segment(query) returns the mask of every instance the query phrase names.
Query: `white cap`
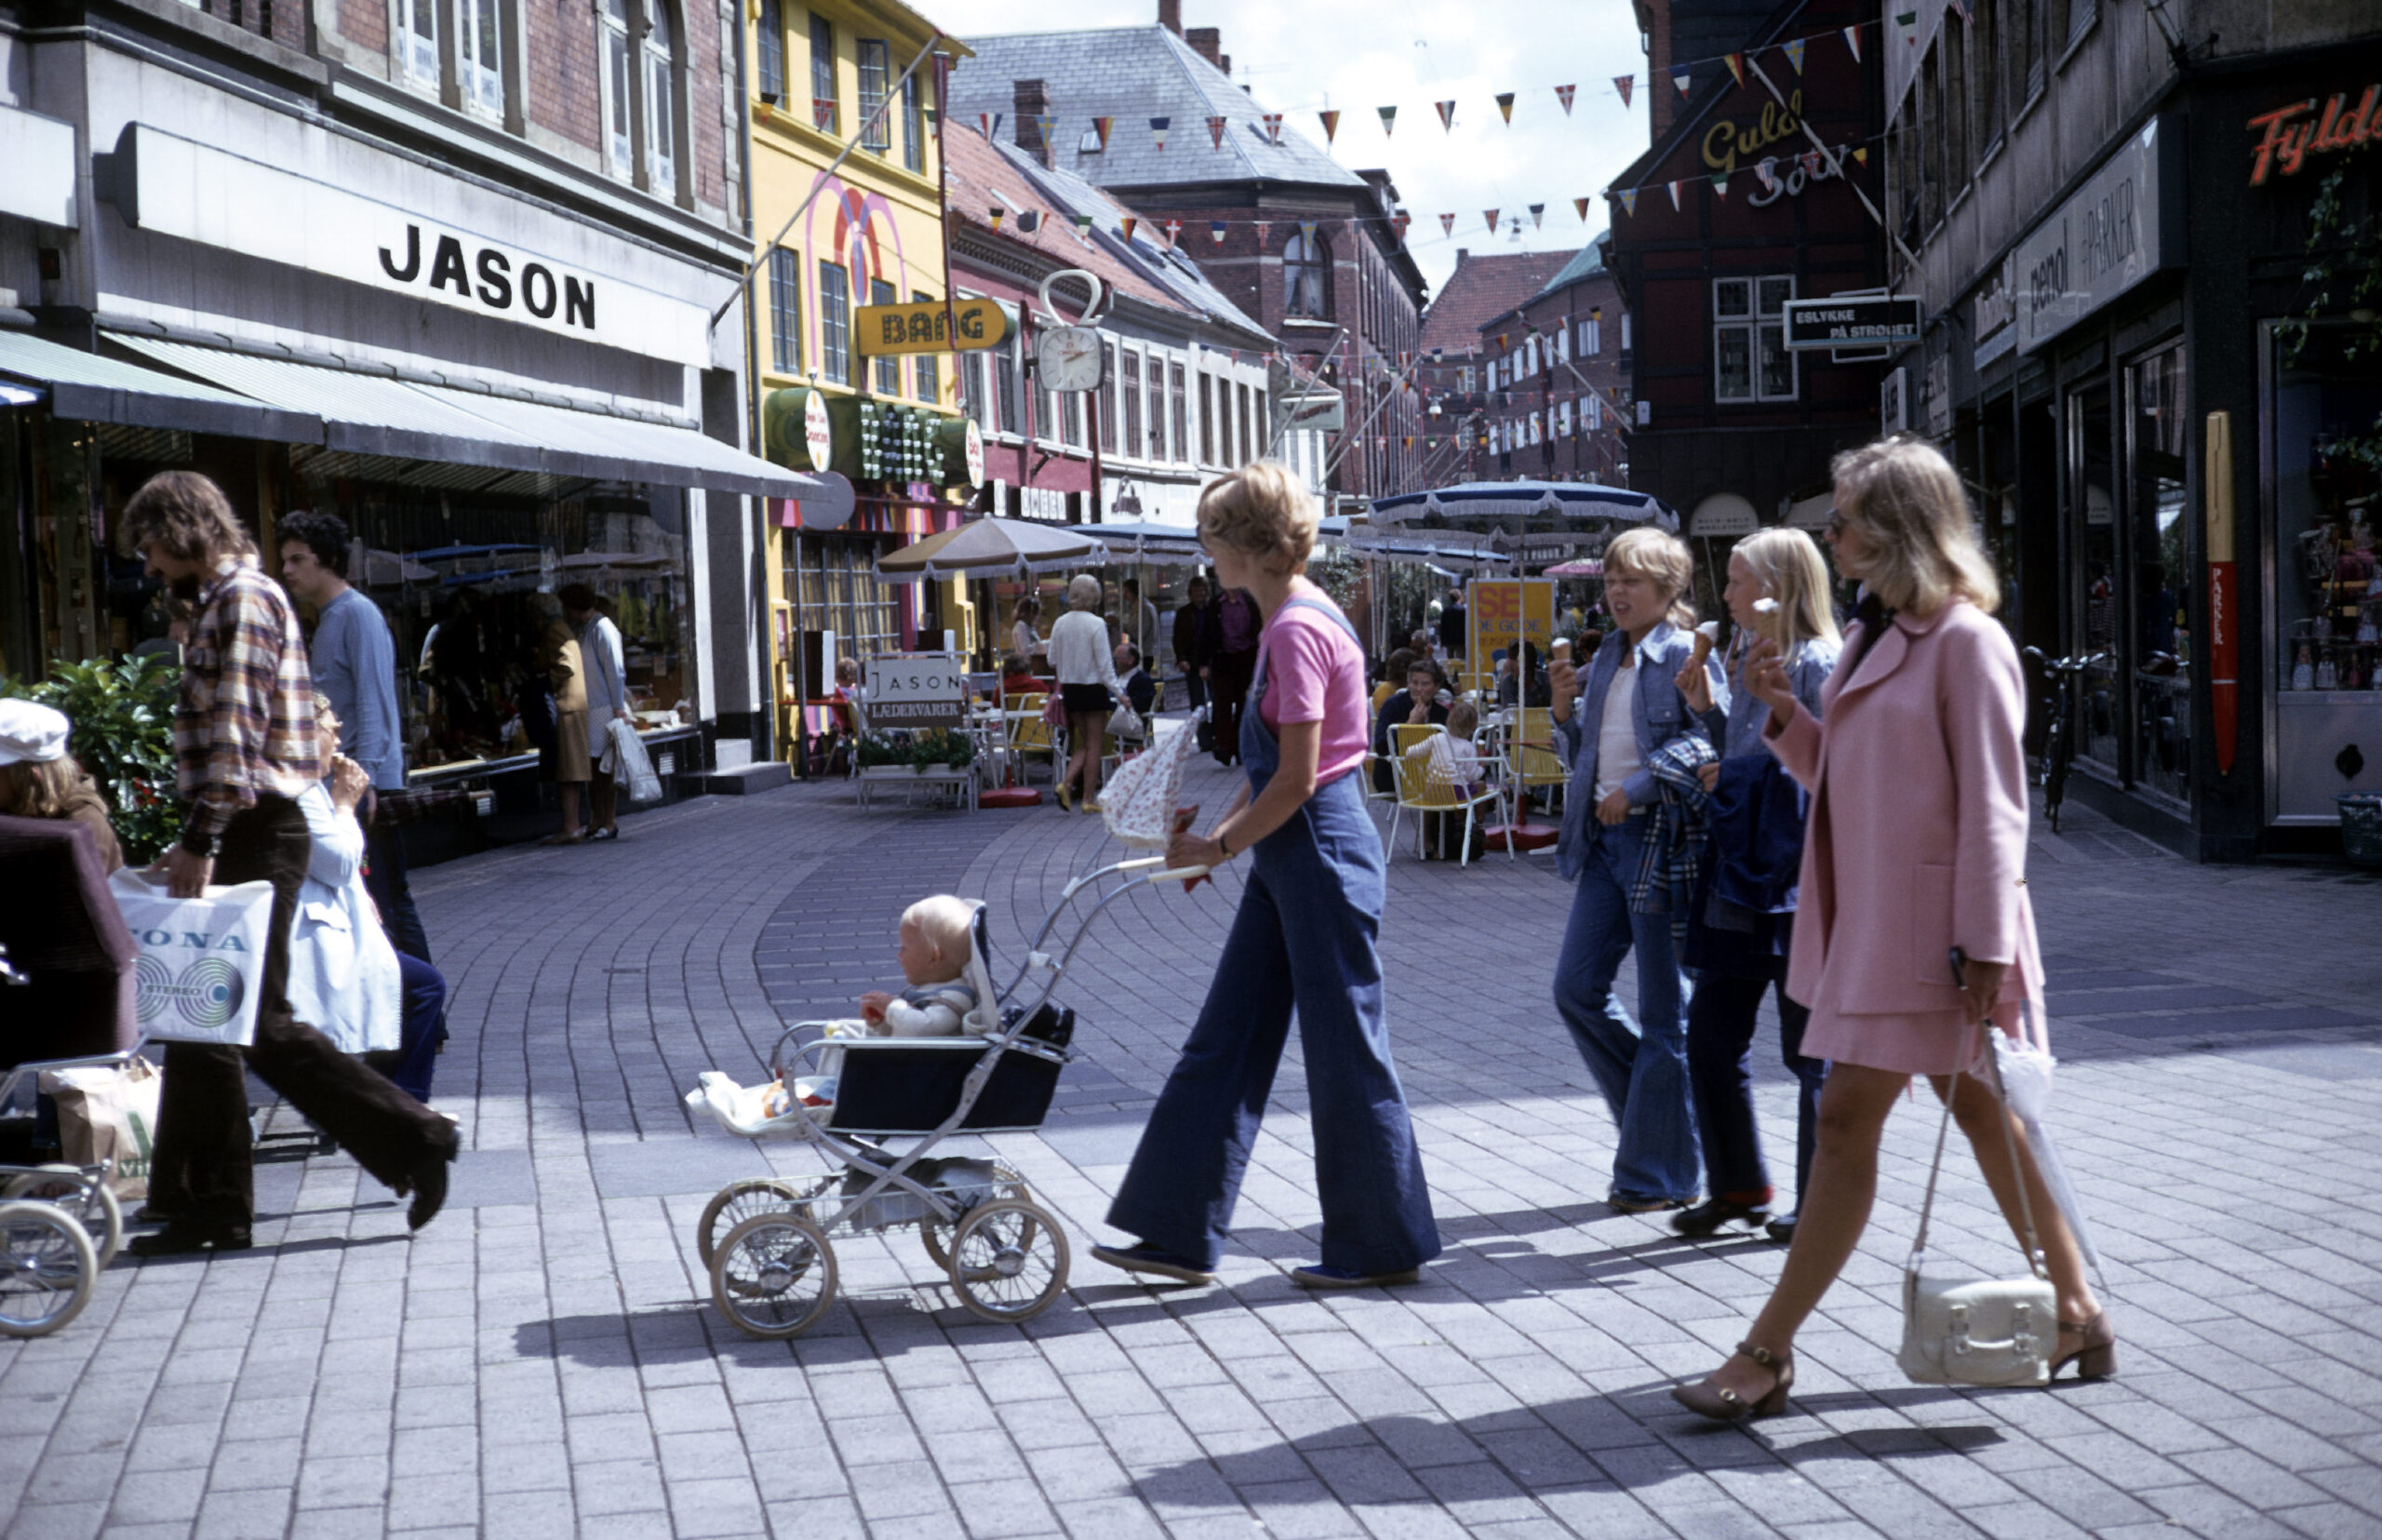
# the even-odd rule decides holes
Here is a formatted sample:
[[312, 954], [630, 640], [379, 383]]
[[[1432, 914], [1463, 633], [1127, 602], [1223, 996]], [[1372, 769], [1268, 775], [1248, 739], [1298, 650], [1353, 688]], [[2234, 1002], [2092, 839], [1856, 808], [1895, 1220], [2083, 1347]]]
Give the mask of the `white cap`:
[[65, 757], [70, 726], [69, 718], [56, 709], [29, 701], [12, 698], [0, 701], [0, 764], [54, 761]]

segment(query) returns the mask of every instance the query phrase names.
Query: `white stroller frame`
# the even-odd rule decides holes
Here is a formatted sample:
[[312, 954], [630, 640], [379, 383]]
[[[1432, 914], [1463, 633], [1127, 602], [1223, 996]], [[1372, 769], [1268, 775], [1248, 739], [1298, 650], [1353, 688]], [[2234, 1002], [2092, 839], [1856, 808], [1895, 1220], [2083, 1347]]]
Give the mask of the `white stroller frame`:
[[[0, 1336], [25, 1337], [46, 1335], [64, 1328], [86, 1307], [95, 1290], [98, 1274], [115, 1257], [123, 1240], [124, 1225], [120, 1204], [108, 1184], [113, 1162], [81, 1166], [60, 1163], [32, 1165], [0, 1164]], [[84, 1067], [123, 1067], [138, 1055], [141, 1043], [118, 1053], [23, 1063], [0, 1073], [0, 1116], [21, 1104], [29, 1107], [42, 1072]]]
[[[799, 1022], [783, 1031], [770, 1053], [770, 1074], [792, 1093], [798, 1069], [831, 1050], [842, 1054], [836, 1103], [768, 1116], [760, 1112], [761, 1088], [742, 1088], [714, 1070], [688, 1098], [732, 1131], [756, 1139], [795, 1138], [819, 1146], [845, 1169], [805, 1184], [774, 1177], [734, 1182], [714, 1196], [698, 1223], [697, 1248], [719, 1310], [748, 1335], [790, 1338], [816, 1323], [835, 1298], [837, 1272], [831, 1238], [917, 1225], [924, 1247], [971, 1314], [996, 1323], [1021, 1322], [1043, 1312], [1064, 1292], [1072, 1252], [1057, 1218], [1035, 1201], [1023, 1175], [999, 1162], [968, 1158], [927, 1158], [952, 1134], [1034, 1132], [1047, 1114], [1048, 1091], [1017, 1082], [1004, 1088], [1028, 1120], [976, 1124], [970, 1119], [1010, 1057], [1050, 1066], [1049, 1082], [1076, 1056], [1065, 1045], [1033, 1034], [1071, 1024], [1071, 1012], [1051, 1013], [1052, 998], [1093, 918], [1137, 886], [1199, 876], [1199, 869], [1168, 871], [1162, 855], [1117, 862], [1070, 880], [1006, 989], [993, 989], [985, 909], [975, 905], [967, 978], [979, 999], [958, 1036], [933, 1038], [829, 1038], [826, 1020]], [[839, 1124], [837, 1107], [851, 1108], [852, 1090], [881, 1061], [893, 1075], [898, 1055], [927, 1055], [909, 1064], [932, 1069], [942, 1056], [973, 1055], [949, 1110], [926, 1126], [895, 1118]], [[1113, 877], [1123, 877], [1101, 895], [1059, 956], [1043, 948], [1076, 897]], [[1008, 1005], [1037, 969], [1045, 974], [1029, 1006]], [[914, 1146], [897, 1155], [876, 1140], [916, 1137]]]

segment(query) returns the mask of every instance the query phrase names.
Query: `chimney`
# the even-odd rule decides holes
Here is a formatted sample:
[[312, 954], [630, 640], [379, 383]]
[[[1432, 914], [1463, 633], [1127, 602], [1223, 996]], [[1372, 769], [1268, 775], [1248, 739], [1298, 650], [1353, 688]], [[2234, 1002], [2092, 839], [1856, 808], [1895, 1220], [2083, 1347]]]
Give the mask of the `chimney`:
[[1190, 30], [1184, 34], [1186, 44], [1210, 63], [1222, 70], [1226, 68], [1220, 51], [1220, 31], [1216, 28], [1199, 28]]
[[1217, 60], [1219, 69], [1229, 78], [1232, 73], [1232, 62], [1231, 56], [1220, 54]]
[[1043, 136], [1040, 119], [1048, 114], [1047, 95], [1043, 79], [1017, 80], [1013, 84], [1013, 111], [1015, 141], [1019, 148], [1033, 155], [1047, 168], [1054, 165], [1054, 151]]
[[1180, 37], [1184, 35], [1181, 0], [1159, 0], [1158, 10], [1158, 23]]
[[1456, 263], [1460, 267], [1466, 259], [1468, 253], [1466, 248], [1458, 248], [1456, 255]]

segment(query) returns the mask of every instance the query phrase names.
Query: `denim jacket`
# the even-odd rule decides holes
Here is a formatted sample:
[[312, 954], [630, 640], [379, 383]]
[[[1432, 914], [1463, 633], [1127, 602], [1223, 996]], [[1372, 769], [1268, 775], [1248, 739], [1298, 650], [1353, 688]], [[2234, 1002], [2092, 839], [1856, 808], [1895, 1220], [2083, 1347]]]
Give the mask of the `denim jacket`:
[[[1655, 750], [1684, 732], [1697, 732], [1716, 746], [1725, 736], [1729, 691], [1717, 659], [1706, 658], [1715, 710], [1700, 716], [1692, 711], [1675, 680], [1693, 650], [1693, 634], [1660, 621], [1642, 639], [1627, 681], [1633, 688], [1630, 710], [1641, 767], [1622, 783], [1633, 809], [1650, 806], [1660, 796], [1655, 779], [1644, 763]], [[1555, 724], [1559, 750], [1571, 769], [1557, 853], [1558, 871], [1567, 881], [1578, 877], [1596, 830], [1595, 807], [1599, 727], [1608, 692], [1620, 674], [1626, 634], [1617, 631], [1606, 637], [1586, 671], [1583, 687], [1568, 720]]]

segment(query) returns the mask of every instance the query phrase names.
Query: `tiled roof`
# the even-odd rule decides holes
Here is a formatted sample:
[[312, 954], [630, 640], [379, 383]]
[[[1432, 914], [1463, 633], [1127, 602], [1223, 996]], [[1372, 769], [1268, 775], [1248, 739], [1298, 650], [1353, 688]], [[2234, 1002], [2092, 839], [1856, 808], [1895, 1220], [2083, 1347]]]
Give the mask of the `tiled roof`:
[[1605, 273], [1604, 248], [1608, 236], [1600, 235], [1575, 254], [1566, 265], [1544, 285], [1541, 293], [1550, 292]]
[[1570, 254], [1557, 251], [1465, 255], [1425, 314], [1420, 339], [1423, 349], [1441, 348], [1450, 354], [1471, 354], [1479, 348], [1479, 328], [1484, 323], [1531, 300], [1572, 260]]
[[[1083, 267], [1127, 295], [1168, 309], [1189, 310], [1178, 298], [1137, 270], [1093, 235], [1078, 231], [1071, 216], [1076, 210], [1052, 208], [1053, 200], [1029, 180], [1024, 170], [997, 145], [988, 143], [973, 127], [952, 124], [945, 136], [948, 184], [946, 206], [948, 216], [981, 230], [992, 230], [990, 210], [997, 206], [1004, 211], [998, 233], [1001, 239], [1034, 250], [1063, 266]], [[1019, 215], [1030, 209], [1044, 214], [1037, 230], [1021, 232]]]
[[[1152, 26], [967, 38], [976, 56], [960, 63], [951, 75], [949, 109], [954, 124], [974, 126], [984, 113], [1002, 114], [1001, 137], [1014, 140], [1014, 82], [1028, 79], [1043, 80], [1058, 167], [1107, 188], [1267, 181], [1367, 191], [1364, 181], [1284, 123], [1278, 144], [1268, 140], [1264, 124], [1265, 107], [1167, 28]], [[1106, 148], [1087, 153], [1081, 147], [1100, 115], [1116, 119]], [[1166, 148], [1158, 150], [1150, 123], [1157, 116], [1170, 120]], [[1220, 148], [1208, 127], [1211, 115], [1228, 120]]]

